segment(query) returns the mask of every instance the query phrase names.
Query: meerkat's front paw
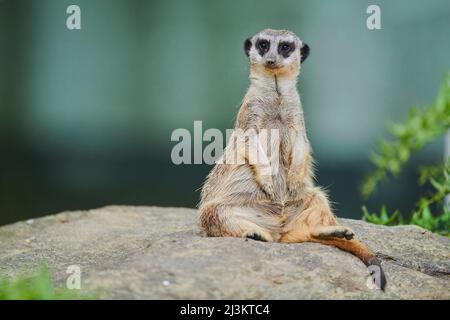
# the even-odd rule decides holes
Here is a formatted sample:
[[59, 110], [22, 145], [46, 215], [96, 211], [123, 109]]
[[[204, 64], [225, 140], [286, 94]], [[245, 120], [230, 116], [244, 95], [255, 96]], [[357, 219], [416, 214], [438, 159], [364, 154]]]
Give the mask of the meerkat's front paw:
[[260, 186], [263, 191], [271, 198], [275, 198], [275, 193], [273, 183], [271, 176], [267, 176], [267, 178], [265, 178], [260, 182]]
[[300, 190], [300, 185], [299, 180], [294, 177], [288, 177], [287, 186], [288, 191], [290, 196], [292, 197], [296, 197], [298, 194]]
[[298, 195], [298, 189], [296, 184], [294, 183], [289, 183], [288, 186], [288, 190], [290, 197], [294, 198], [295, 197]]

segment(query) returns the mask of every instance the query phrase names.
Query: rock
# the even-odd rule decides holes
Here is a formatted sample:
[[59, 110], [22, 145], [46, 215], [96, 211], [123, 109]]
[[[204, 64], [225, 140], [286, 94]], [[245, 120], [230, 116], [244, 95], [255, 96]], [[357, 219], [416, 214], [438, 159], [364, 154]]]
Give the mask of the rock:
[[381, 258], [388, 282], [385, 292], [369, 288], [367, 284], [368, 270], [359, 259], [334, 247], [311, 243], [293, 244], [268, 243], [236, 238], [209, 238], [202, 236], [196, 225], [197, 211], [193, 209], [176, 208], [111, 206], [94, 210], [63, 213], [34, 220], [32, 224], [20, 222], [0, 228], [0, 271], [12, 276], [23, 270], [35, 270], [41, 261], [45, 261], [52, 271], [57, 284], [64, 285], [68, 276], [66, 272], [69, 265], [78, 265], [81, 269], [82, 288], [98, 292], [102, 298], [153, 299], [394, 299], [450, 299], [450, 239], [437, 235], [415, 226], [383, 227], [356, 220], [340, 219], [341, 223], [352, 228], [361, 240], [368, 244]]

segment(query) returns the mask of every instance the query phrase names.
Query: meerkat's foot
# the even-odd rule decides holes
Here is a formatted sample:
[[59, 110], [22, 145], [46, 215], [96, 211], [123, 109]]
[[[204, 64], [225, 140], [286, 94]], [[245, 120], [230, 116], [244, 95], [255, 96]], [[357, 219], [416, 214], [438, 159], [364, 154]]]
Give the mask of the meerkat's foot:
[[260, 241], [267, 242], [267, 241], [261, 234], [257, 233], [251, 233], [253, 234], [248, 234], [246, 237], [246, 238], [251, 239], [258, 241]]
[[312, 235], [314, 236], [321, 239], [340, 238], [345, 238], [346, 240], [350, 240], [354, 238], [354, 233], [350, 228], [342, 226], [326, 226], [328, 227], [323, 227], [318, 230]]
[[254, 230], [244, 233], [243, 237], [249, 239], [265, 242], [272, 242], [275, 240], [274, 239], [270, 233], [263, 230]]

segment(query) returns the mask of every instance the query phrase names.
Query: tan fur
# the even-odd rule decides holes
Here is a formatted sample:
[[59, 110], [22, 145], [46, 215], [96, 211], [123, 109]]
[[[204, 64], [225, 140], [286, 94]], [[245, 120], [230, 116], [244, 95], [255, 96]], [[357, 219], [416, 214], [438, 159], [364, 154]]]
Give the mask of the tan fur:
[[[230, 142], [225, 150], [225, 155], [231, 153], [241, 154], [246, 162], [242, 164], [217, 164], [209, 174], [202, 190], [199, 208], [201, 213], [199, 224], [208, 236], [250, 237], [254, 235], [263, 240], [287, 243], [314, 242], [335, 246], [356, 255], [367, 264], [376, 260], [375, 255], [363, 244], [353, 238], [354, 234], [350, 229], [339, 225], [331, 210], [325, 193], [313, 184], [313, 161], [311, 149], [306, 133], [302, 108], [296, 85], [301, 66], [300, 61], [300, 51], [298, 48], [287, 65], [282, 65], [277, 69], [269, 69], [265, 67], [264, 60], [257, 56], [257, 51], [250, 51], [251, 66], [250, 71], [251, 84], [244, 98], [234, 128], [244, 130], [253, 129], [258, 133], [263, 129], [278, 129], [280, 134], [279, 150], [266, 150], [269, 162], [279, 155], [279, 169], [276, 174], [263, 176], [261, 172], [265, 169], [263, 165], [249, 163], [249, 157], [258, 147], [258, 138], [254, 136], [247, 137], [244, 146], [245, 150]], [[288, 36], [295, 39], [296, 46], [301, 47], [302, 43], [294, 34], [287, 31], [265, 30], [253, 37], [253, 40], [260, 35], [278, 38]]]

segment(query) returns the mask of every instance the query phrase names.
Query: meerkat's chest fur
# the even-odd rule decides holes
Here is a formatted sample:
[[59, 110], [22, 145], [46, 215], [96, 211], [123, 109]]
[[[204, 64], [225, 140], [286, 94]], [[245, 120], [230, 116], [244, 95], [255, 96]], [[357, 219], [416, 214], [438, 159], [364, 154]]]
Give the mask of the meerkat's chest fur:
[[[282, 88], [278, 83], [278, 87], [268, 85], [263, 87], [258, 86], [250, 87], [246, 96], [247, 105], [249, 109], [247, 115], [246, 127], [256, 127], [257, 131], [265, 130], [276, 130], [279, 138], [279, 151], [282, 165], [289, 166], [289, 155], [295, 141], [299, 135], [306, 137], [302, 106], [296, 88], [296, 84], [293, 80], [291, 83], [285, 84]], [[305, 144], [308, 142], [305, 137]]]
[[258, 123], [261, 128], [269, 128], [288, 129], [294, 127], [298, 121], [297, 116], [299, 112], [295, 112], [295, 106], [290, 105], [287, 103], [280, 97], [279, 99], [272, 99], [276, 101], [266, 101], [260, 104], [258, 103], [254, 104], [251, 108], [251, 112], [254, 116], [258, 118]]

